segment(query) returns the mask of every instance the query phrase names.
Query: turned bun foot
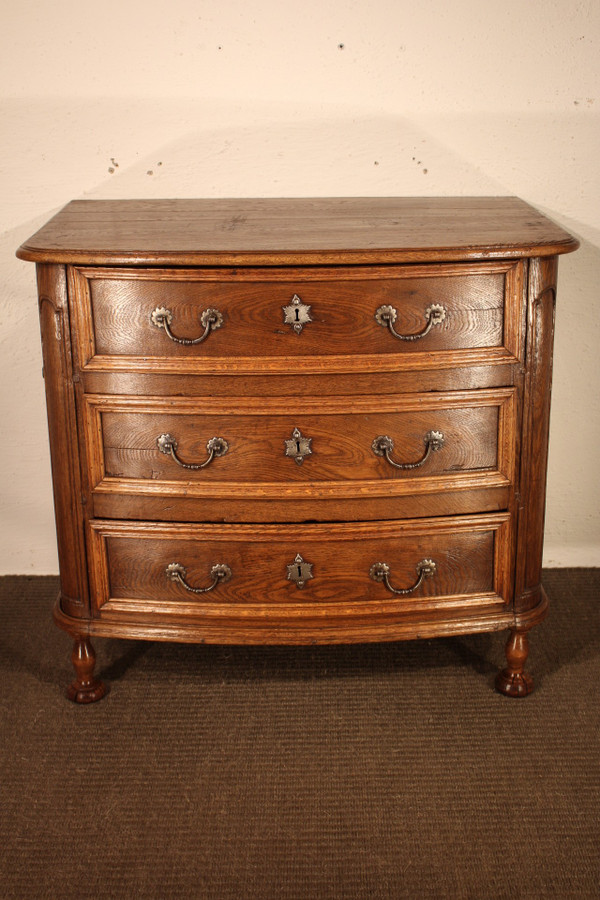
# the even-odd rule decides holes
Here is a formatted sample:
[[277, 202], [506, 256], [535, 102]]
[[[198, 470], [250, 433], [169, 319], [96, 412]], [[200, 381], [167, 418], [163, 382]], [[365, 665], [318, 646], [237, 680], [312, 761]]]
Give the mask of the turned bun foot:
[[496, 690], [507, 696], [514, 697], [524, 697], [532, 692], [534, 685], [533, 679], [530, 675], [522, 672], [529, 652], [527, 632], [512, 630], [505, 649], [508, 666], [499, 672], [495, 681]]
[[93, 676], [93, 672], [96, 659], [94, 650], [88, 638], [80, 637], [75, 640], [71, 658], [76, 672], [76, 678], [67, 689], [66, 694], [69, 699], [77, 703], [90, 703], [101, 699], [106, 694], [106, 688], [104, 684]]
[[496, 677], [495, 684], [496, 690], [508, 696], [515, 697], [523, 697], [531, 693], [534, 687], [534, 682], [532, 677], [528, 674], [511, 672], [508, 668], [499, 672]]
[[102, 682], [95, 679], [88, 684], [82, 684], [76, 680], [66, 688], [66, 696], [72, 701], [78, 703], [90, 703], [101, 699], [106, 694], [106, 685]]

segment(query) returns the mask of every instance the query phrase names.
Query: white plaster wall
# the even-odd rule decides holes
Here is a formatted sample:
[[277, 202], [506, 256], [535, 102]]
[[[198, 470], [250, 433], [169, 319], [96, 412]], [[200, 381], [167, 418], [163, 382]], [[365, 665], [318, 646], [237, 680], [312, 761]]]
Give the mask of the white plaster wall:
[[3, 6], [0, 66], [2, 149], [0, 156], [0, 371], [2, 390], [0, 573], [53, 573], [57, 569], [33, 265], [15, 260], [14, 249], [70, 198], [107, 197], [516, 194], [537, 206], [580, 237], [582, 249], [561, 259], [546, 538], [546, 565], [600, 565], [600, 490], [596, 463], [600, 438], [598, 347], [600, 343], [600, 204], [598, 172], [600, 49], [600, 4], [595, 0], [503, 0], [303, 0], [170, 0], [106, 0], [101, 5], [79, 0], [7, 0]]

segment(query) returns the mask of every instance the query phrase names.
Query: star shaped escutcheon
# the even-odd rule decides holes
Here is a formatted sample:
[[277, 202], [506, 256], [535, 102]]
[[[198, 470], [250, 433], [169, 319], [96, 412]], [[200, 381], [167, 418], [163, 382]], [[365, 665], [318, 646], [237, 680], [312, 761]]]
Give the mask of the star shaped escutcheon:
[[295, 582], [296, 586], [300, 589], [304, 587], [306, 581], [313, 578], [312, 571], [312, 564], [304, 560], [302, 556], [298, 553], [295, 558], [293, 563], [287, 565], [287, 576], [288, 580]]
[[290, 325], [295, 333], [300, 334], [304, 325], [313, 321], [310, 315], [311, 306], [303, 303], [299, 296], [296, 293], [288, 306], [282, 307], [284, 314], [284, 323]]

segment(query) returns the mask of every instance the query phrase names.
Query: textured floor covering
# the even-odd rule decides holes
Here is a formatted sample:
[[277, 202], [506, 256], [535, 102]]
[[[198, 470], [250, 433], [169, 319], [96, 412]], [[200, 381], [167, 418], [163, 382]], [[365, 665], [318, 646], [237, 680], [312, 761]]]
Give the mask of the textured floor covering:
[[544, 580], [552, 603], [549, 620], [533, 632], [529, 670], [536, 676], [537, 691], [525, 700], [510, 700], [493, 692], [493, 676], [503, 657], [504, 633], [389, 645], [324, 648], [227, 648], [96, 640], [99, 668], [112, 690], [102, 702], [81, 708], [64, 699], [63, 687], [71, 679], [70, 640], [50, 622], [56, 578], [0, 578], [1, 767], [0, 890], [1, 898], [167, 898], [218, 900], [372, 900], [431, 898], [584, 898], [599, 897], [599, 794], [600, 570], [550, 570]]

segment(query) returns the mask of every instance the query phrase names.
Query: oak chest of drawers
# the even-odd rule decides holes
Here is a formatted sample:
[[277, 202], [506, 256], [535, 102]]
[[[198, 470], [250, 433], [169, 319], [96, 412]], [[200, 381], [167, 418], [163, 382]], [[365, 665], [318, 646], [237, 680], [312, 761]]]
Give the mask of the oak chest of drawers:
[[540, 584], [557, 255], [576, 249], [576, 240], [517, 198], [90, 201], [73, 201], [18, 250], [19, 257], [36, 262], [62, 588], [54, 619], [73, 636], [76, 677], [67, 694], [80, 703], [101, 698], [105, 686], [95, 678], [92, 636], [226, 643], [313, 643], [383, 641], [508, 629], [507, 666], [497, 677], [496, 688], [513, 697], [530, 693], [533, 679], [524, 672], [528, 630], [543, 618], [548, 604]]

